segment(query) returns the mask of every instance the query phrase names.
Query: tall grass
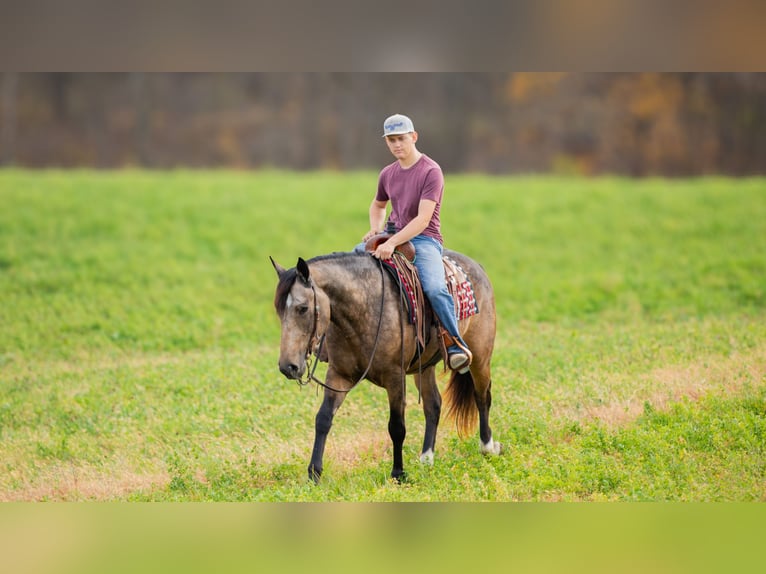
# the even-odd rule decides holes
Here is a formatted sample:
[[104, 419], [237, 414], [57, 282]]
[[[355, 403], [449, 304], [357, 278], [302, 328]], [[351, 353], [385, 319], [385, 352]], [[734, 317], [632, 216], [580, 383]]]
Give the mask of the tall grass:
[[492, 425], [506, 452], [495, 459], [480, 456], [476, 437], [463, 440], [445, 423], [440, 427], [435, 466], [422, 468], [416, 461], [424, 427], [416, 392], [410, 388], [405, 463], [411, 481], [399, 487], [387, 481], [390, 459], [385, 392], [370, 385], [358, 386], [341, 407], [329, 439], [323, 483], [314, 488], [305, 476], [320, 393], [285, 382], [276, 368], [280, 328], [272, 307], [275, 277], [268, 255], [289, 267], [297, 258], [350, 249], [367, 229], [367, 208], [375, 188], [375, 173], [1, 171], [0, 181], [0, 499], [211, 500], [766, 500], [766, 257], [766, 179], [627, 180], [448, 175], [442, 221], [446, 244], [482, 262], [495, 286], [499, 320], [493, 367]]

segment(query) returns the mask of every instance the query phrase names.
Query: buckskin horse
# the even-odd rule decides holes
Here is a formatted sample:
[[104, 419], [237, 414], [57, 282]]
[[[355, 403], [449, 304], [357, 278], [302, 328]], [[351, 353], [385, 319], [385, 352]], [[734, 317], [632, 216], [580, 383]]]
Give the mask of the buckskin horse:
[[[432, 465], [442, 402], [436, 380], [435, 367], [442, 360], [441, 343], [435, 326], [429, 324], [424, 341], [418, 342], [418, 336], [408, 323], [407, 308], [403, 306], [400, 287], [383, 270], [383, 263], [366, 253], [344, 252], [315, 257], [307, 261], [299, 257], [296, 267], [287, 270], [270, 258], [279, 278], [275, 294], [274, 304], [281, 323], [279, 369], [285, 377], [305, 384], [312, 380], [324, 387], [324, 397], [315, 419], [315, 438], [308, 470], [309, 478], [318, 483], [322, 473], [325, 444], [335, 414], [352, 388], [363, 379], [386, 389], [390, 408], [388, 428], [393, 445], [393, 465], [391, 477], [397, 482], [405, 478], [401, 449], [405, 438], [405, 375], [413, 375], [423, 406], [425, 418], [425, 432], [420, 461]], [[445, 250], [444, 254], [460, 266], [472, 286], [478, 313], [459, 321], [461, 335], [473, 353], [473, 360], [467, 372], [452, 371], [445, 393], [448, 416], [454, 417], [459, 435], [464, 436], [474, 432], [478, 417], [480, 430], [480, 451], [485, 454], [500, 454], [500, 443], [494, 441], [489, 423], [491, 400], [490, 362], [494, 344], [496, 321], [493, 288], [486, 273], [478, 263], [457, 252]], [[311, 362], [322, 357], [328, 364], [324, 382], [314, 377]]]

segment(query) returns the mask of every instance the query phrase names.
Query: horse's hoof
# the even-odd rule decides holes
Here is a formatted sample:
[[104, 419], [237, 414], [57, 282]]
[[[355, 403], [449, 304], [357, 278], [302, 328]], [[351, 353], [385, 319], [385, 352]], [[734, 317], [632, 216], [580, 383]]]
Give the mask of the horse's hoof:
[[491, 437], [487, 444], [480, 441], [480, 453], [487, 455], [500, 455], [502, 448], [500, 442], [494, 441]]
[[422, 464], [433, 465], [434, 461], [434, 452], [431, 448], [428, 451], [424, 452], [420, 455], [420, 461]]
[[407, 480], [407, 476], [406, 472], [402, 470], [397, 472], [392, 472], [391, 477], [392, 481], [396, 484], [401, 484], [406, 482]]
[[318, 469], [312, 466], [309, 466], [308, 471], [308, 476], [311, 481], [315, 484], [319, 484], [322, 472], [322, 469]]

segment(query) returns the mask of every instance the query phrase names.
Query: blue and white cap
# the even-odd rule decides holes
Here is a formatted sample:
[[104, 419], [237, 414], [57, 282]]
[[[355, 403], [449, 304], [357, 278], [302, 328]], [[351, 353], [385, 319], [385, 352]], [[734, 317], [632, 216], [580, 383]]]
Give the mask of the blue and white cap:
[[415, 131], [412, 120], [407, 116], [400, 114], [396, 114], [387, 118], [384, 122], [384, 132], [383, 137], [408, 133]]

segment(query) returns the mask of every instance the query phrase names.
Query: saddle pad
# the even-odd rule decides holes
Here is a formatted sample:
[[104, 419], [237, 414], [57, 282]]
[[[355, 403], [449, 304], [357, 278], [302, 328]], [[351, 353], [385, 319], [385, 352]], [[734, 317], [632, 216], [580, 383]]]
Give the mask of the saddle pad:
[[[467, 275], [458, 263], [444, 255], [443, 260], [445, 272], [445, 279], [448, 290], [454, 299], [456, 317], [460, 320], [478, 314], [479, 310], [472, 285]], [[401, 285], [408, 307], [409, 323], [415, 324], [420, 311], [417, 302], [418, 298], [415, 294], [415, 289], [421, 289], [420, 285], [413, 286], [408, 278], [400, 272], [392, 259], [382, 261], [398, 285]], [[412, 272], [416, 274], [416, 269], [410, 263]]]
[[479, 313], [479, 311], [472, 285], [467, 275], [461, 267], [453, 260], [444, 255], [443, 259], [445, 270], [445, 277], [448, 289], [453, 297], [457, 319], [461, 320]]
[[[389, 272], [397, 285], [401, 287], [403, 297], [407, 303], [408, 309], [409, 324], [416, 324], [417, 317], [420, 310], [417, 303], [417, 298], [414, 291], [415, 287], [407, 277], [400, 272], [393, 258], [386, 260], [382, 260], [385, 267]], [[416, 274], [416, 270], [412, 264], [412, 272]], [[398, 253], [393, 256], [398, 258]]]

